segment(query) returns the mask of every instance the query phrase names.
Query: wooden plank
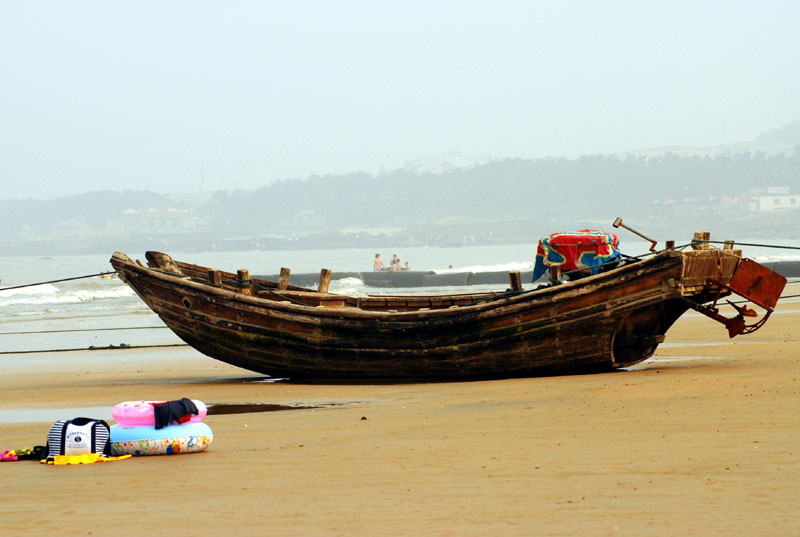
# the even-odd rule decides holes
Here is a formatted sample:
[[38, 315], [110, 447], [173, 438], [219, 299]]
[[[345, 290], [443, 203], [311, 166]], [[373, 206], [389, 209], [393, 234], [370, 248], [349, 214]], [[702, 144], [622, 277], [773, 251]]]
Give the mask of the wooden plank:
[[717, 250], [704, 249], [686, 251], [682, 253], [683, 265], [681, 273], [680, 282], [684, 289], [705, 286], [712, 280], [719, 282], [726, 283], [730, 280], [741, 258], [741, 250]]
[[431, 297], [409, 297], [407, 301], [409, 308], [431, 308]]
[[366, 297], [358, 297], [357, 307], [362, 309], [369, 310], [378, 310], [386, 308], [386, 299], [383, 297], [379, 297], [370, 296]]
[[318, 306], [329, 308], [341, 308], [347, 306], [347, 297], [343, 296], [335, 295], [330, 295], [326, 296], [321, 296]]

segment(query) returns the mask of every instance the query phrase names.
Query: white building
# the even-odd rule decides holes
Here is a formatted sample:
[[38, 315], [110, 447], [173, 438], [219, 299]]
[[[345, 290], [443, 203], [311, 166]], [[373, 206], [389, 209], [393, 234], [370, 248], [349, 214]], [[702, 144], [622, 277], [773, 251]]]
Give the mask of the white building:
[[789, 194], [789, 187], [768, 187], [765, 191], [751, 197], [748, 208], [750, 212], [761, 212], [785, 209], [789, 209], [800, 208], [800, 195], [796, 194]]

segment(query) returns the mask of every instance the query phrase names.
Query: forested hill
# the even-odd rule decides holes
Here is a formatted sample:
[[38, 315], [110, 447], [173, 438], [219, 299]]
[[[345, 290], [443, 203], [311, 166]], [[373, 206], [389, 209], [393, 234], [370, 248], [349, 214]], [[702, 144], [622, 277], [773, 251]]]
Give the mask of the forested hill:
[[766, 156], [762, 154], [721, 155], [713, 157], [679, 157], [670, 153], [660, 158], [589, 156], [576, 159], [504, 160], [440, 174], [399, 171], [377, 176], [362, 174], [316, 177], [300, 181], [280, 181], [253, 192], [220, 191], [204, 209], [222, 226], [291, 230], [303, 223], [332, 227], [402, 227], [417, 223], [435, 224], [445, 219], [477, 220], [538, 219], [544, 218], [591, 219], [610, 212], [622, 212], [637, 216], [649, 214], [655, 202], [746, 197], [764, 187], [781, 186], [800, 193], [800, 150], [790, 155]]
[[[147, 192], [97, 192], [46, 201], [22, 200], [0, 201], [0, 240], [4, 255], [28, 252], [37, 241], [58, 249], [71, 239], [74, 251], [93, 247], [103, 252], [137, 236], [143, 244], [152, 244], [154, 236], [171, 236], [170, 242], [203, 249], [211, 241], [237, 240], [268, 245], [287, 237], [319, 236], [323, 245], [353, 245], [353, 236], [363, 245], [366, 236], [418, 244], [451, 244], [469, 240], [513, 241], [557, 231], [594, 226], [607, 228], [616, 215], [679, 238], [693, 230], [733, 232], [744, 226], [763, 228], [740, 232], [750, 237], [760, 234], [797, 233], [798, 211], [763, 218], [748, 213], [748, 200], [771, 187], [782, 187], [778, 191], [800, 194], [800, 145], [792, 153], [726, 153], [713, 156], [681, 156], [670, 153], [657, 157], [587, 156], [575, 159], [557, 158], [497, 161], [441, 173], [393, 172], [375, 176], [361, 173], [279, 181], [254, 191], [221, 190], [199, 201]], [[330, 240], [333, 234], [342, 238], [340, 243]]]

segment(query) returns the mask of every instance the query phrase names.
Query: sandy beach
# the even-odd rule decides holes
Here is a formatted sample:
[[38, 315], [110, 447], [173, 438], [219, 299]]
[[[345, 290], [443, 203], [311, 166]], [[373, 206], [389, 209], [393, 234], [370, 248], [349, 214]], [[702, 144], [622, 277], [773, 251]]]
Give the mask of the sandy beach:
[[[95, 465], [52, 467], [25, 460], [0, 464], [4, 494], [0, 506], [3, 536], [72, 535], [364, 535], [730, 536], [743, 535], [797, 536], [800, 526], [800, 301], [784, 300], [765, 327], [754, 334], [729, 340], [723, 326], [699, 315], [686, 315], [671, 329], [655, 357], [627, 371], [601, 374], [451, 383], [403, 384], [302, 384], [266, 382], [262, 376], [217, 362], [186, 347], [0, 355], [0, 450], [44, 444], [55, 409], [110, 408], [124, 400], [195, 398], [210, 404], [268, 404], [317, 408], [207, 416], [215, 438], [208, 451], [197, 454], [145, 457]], [[791, 284], [784, 294], [800, 294], [800, 284]]]

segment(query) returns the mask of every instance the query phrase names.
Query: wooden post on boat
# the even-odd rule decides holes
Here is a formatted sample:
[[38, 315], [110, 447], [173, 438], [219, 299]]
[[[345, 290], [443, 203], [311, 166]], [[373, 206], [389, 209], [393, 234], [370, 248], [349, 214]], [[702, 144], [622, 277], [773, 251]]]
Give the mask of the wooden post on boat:
[[521, 275], [519, 270], [509, 271], [509, 279], [510, 287], [512, 291], [518, 291], [522, 289]]
[[318, 288], [318, 292], [323, 293], [328, 293], [329, 285], [331, 278], [331, 274], [332, 274], [330, 269], [323, 268], [321, 270]]
[[209, 283], [216, 287], [222, 287], [222, 275], [220, 271], [215, 269], [208, 270]]
[[669, 240], [665, 241], [665, 249], [668, 250], [673, 250], [675, 246], [675, 241], [673, 240]]
[[248, 295], [253, 295], [250, 287], [251, 284], [250, 279], [249, 270], [245, 269], [238, 269], [237, 272], [237, 284], [238, 290], [241, 294]]
[[279, 279], [277, 287], [278, 290], [284, 290], [288, 289], [289, 282], [291, 270], [288, 268], [281, 267], [280, 272]]
[[732, 250], [734, 246], [734, 241], [732, 240], [726, 240], [725, 242], [724, 240], [723, 250]]
[[549, 274], [550, 280], [553, 285], [557, 285], [561, 284], [561, 265], [550, 265], [549, 268]]
[[710, 238], [710, 232], [695, 232], [691, 247], [696, 250], [703, 250], [711, 248], [708, 242]]

